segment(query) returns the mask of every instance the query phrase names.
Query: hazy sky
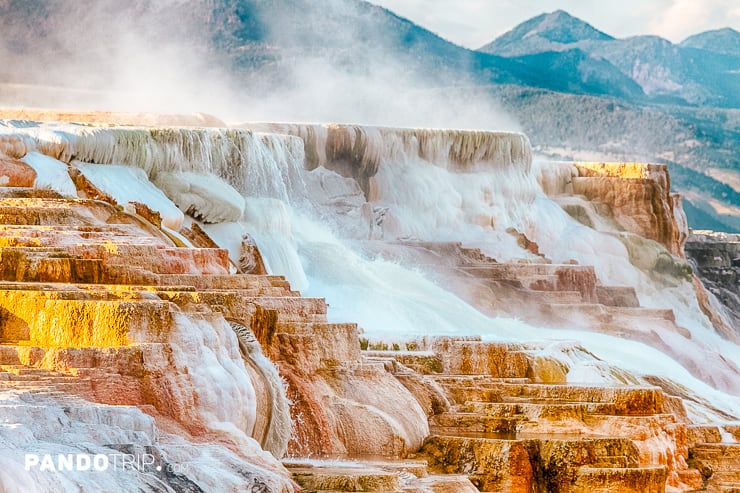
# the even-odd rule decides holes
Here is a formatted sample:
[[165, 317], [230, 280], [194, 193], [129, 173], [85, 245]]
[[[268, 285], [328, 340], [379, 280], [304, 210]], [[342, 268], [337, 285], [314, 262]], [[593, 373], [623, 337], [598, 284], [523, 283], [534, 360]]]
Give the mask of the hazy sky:
[[616, 2], [601, 0], [369, 0], [413, 21], [447, 39], [470, 48], [477, 48], [489, 42], [521, 22], [542, 13], [562, 9], [588, 22], [603, 31], [616, 37], [624, 37], [640, 34], [657, 34], [677, 43], [692, 34], [722, 27], [731, 27], [740, 31], [740, 2], [736, 0], [620, 0]]

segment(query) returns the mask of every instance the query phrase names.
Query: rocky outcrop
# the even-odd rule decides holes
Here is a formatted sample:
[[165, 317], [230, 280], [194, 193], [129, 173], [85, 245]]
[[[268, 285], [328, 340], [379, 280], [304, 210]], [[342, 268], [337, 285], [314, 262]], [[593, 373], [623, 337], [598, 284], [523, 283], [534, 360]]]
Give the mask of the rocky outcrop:
[[0, 182], [1, 186], [12, 187], [33, 187], [36, 177], [36, 173], [34, 169], [25, 163], [21, 161], [13, 159], [2, 159], [0, 162]]
[[583, 195], [591, 201], [601, 203], [608, 207], [614, 220], [625, 230], [656, 241], [665, 247], [671, 254], [682, 257], [684, 244], [687, 236], [687, 225], [680, 203], [680, 197], [670, 192], [670, 180], [666, 165], [633, 163], [575, 163], [578, 175], [572, 178], [572, 189], [575, 194]]
[[[737, 341], [740, 336], [740, 237], [736, 235], [703, 231], [692, 231], [686, 244], [686, 255], [692, 262], [697, 274], [710, 293], [726, 307], [725, 313], [732, 328], [728, 330], [728, 337]], [[717, 311], [708, 298], [706, 302], [707, 311]]]
[[[432, 471], [467, 475], [480, 491], [541, 492], [580, 492], [584, 491], [635, 492], [687, 491], [703, 486], [700, 472], [686, 465], [689, 454], [685, 416], [668, 412], [678, 400], [651, 386], [594, 386], [535, 383], [544, 377], [528, 346], [485, 342], [471, 337], [463, 339], [448, 338], [434, 339], [412, 351], [369, 351], [367, 355], [379, 361], [392, 361], [397, 377], [407, 385], [413, 381], [406, 366], [426, 369], [422, 378], [439, 386], [451, 405], [431, 412], [431, 433], [420, 453], [428, 459]], [[413, 365], [430, 358], [437, 359], [437, 364]]]

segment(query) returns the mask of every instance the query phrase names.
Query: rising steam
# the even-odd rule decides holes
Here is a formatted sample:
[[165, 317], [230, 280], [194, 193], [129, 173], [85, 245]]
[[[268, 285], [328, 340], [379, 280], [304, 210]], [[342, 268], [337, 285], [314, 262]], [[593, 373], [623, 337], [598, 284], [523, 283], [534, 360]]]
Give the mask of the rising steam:
[[0, 4], [0, 105], [173, 113], [208, 112], [229, 120], [292, 121], [326, 121], [404, 126], [517, 130], [517, 125], [485, 90], [470, 89], [477, 84], [468, 75], [475, 56], [469, 51], [469, 59], [454, 58], [444, 41], [375, 6], [360, 1], [334, 0], [328, 3], [297, 0], [266, 2], [255, 0], [197, 2], [192, 0], [136, 1], [129, 2], [61, 0], [57, 2], [9, 0]]

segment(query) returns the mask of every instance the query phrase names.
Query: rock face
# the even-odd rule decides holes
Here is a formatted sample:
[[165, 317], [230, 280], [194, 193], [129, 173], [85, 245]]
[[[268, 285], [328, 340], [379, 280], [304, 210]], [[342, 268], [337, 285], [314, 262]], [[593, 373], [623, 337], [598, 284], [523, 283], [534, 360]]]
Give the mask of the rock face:
[[[645, 307], [635, 286], [606, 283], [603, 268], [568, 259], [551, 259], [553, 241], [525, 215], [540, 200], [526, 137], [515, 134], [270, 124], [268, 128], [296, 134], [291, 137], [228, 129], [58, 127], [53, 140], [33, 125], [0, 138], [0, 170], [7, 180], [0, 189], [0, 446], [0, 490], [10, 491], [139, 491], [247, 491], [293, 492], [370, 491], [398, 493], [500, 491], [530, 493], [713, 491], [737, 487], [737, 429], [725, 424], [694, 424], [695, 417], [737, 419], [721, 405], [666, 377], [637, 375], [605, 363], [575, 341], [493, 342], [471, 335], [412, 337], [400, 333], [386, 342], [352, 323], [335, 321], [324, 298], [301, 296], [283, 276], [266, 274], [278, 265], [290, 267], [290, 249], [268, 232], [295, 241], [283, 199], [325, 215], [332, 210], [371, 254], [381, 252], [437, 277], [446, 288], [486, 315], [548, 322], [548, 330], [580, 329], [639, 341], [665, 350], [695, 376], [719, 388], [736, 393], [738, 371], [731, 360], [705, 365], [714, 353], [697, 344], [672, 310]], [[690, 285], [682, 269], [683, 228], [679, 205], [669, 197], [667, 170], [658, 166], [572, 165], [547, 175], [549, 193], [579, 189], [603, 221], [613, 220], [631, 265], [660, 266], [655, 278]], [[388, 166], [399, 155], [427, 160], [466, 187], [493, 170], [510, 180], [502, 185], [493, 180], [478, 190], [489, 210], [467, 197], [457, 201], [465, 211], [452, 219], [494, 232], [521, 257], [498, 262], [479, 248], [455, 242], [391, 237], [410, 229], [393, 185], [414, 169]], [[35, 465], [26, 468], [28, 450], [54, 457], [81, 454], [148, 461], [96, 475], [76, 470], [53, 476]], [[336, 278], [363, 279], [322, 233], [303, 227], [294, 236], [319, 235], [322, 252], [305, 245], [314, 264], [329, 254]], [[156, 195], [173, 176], [188, 177], [168, 194]], [[165, 217], [171, 200], [184, 208], [173, 222]], [[133, 176], [137, 185], [130, 191], [110, 178]], [[327, 194], [313, 204], [307, 200], [318, 188]], [[198, 191], [198, 177], [207, 177], [210, 186]], [[319, 172], [305, 181], [304, 165]], [[73, 114], [63, 119], [85, 120], [87, 115]], [[113, 163], [138, 168], [121, 172]]]
[[670, 193], [670, 180], [666, 165], [631, 163], [620, 164], [610, 163], [575, 163], [579, 175], [572, 178], [572, 189], [575, 194], [583, 195], [590, 200], [599, 202], [610, 209], [609, 213], [620, 226], [625, 230], [658, 242], [674, 255], [683, 256], [683, 247], [686, 240], [686, 220], [680, 204], [680, 196]]
[[0, 161], [0, 182], [3, 186], [10, 187], [32, 187], [36, 178], [36, 174], [35, 170], [25, 163], [18, 160], [5, 159], [5, 160]]
[[246, 128], [295, 135], [305, 142], [307, 166], [311, 169], [321, 166], [357, 181], [367, 198], [371, 200], [377, 197], [379, 184], [376, 177], [382, 161], [395, 154], [410, 153], [442, 166], [461, 171], [473, 171], [482, 163], [503, 168], [526, 166], [531, 162], [531, 150], [527, 137], [519, 133], [449, 130], [386, 128], [356, 125], [308, 125], [271, 123], [259, 124], [250, 123], [242, 125]]
[[740, 320], [738, 316], [740, 312], [740, 236], [700, 231], [695, 231], [690, 235], [686, 244], [686, 256], [692, 260], [699, 277], [709, 291], [727, 308], [726, 313], [730, 318], [735, 337], [740, 336]]

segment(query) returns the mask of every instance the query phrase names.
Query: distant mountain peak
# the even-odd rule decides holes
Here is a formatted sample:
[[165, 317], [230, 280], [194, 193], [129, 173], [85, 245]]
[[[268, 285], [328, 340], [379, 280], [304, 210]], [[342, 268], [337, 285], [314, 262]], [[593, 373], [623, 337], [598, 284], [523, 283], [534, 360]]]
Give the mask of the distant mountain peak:
[[730, 27], [726, 27], [716, 30], [716, 32], [730, 34], [736, 36], [740, 35], [740, 32]]
[[714, 52], [731, 55], [740, 56], [740, 32], [730, 27], [726, 27], [720, 29], [712, 30], [697, 34], [689, 37], [680, 44], [683, 47], [701, 49]]
[[524, 22], [479, 50], [506, 56], [514, 56], [531, 50], [531, 45], [535, 44], [554, 50], [564, 49], [567, 45], [583, 41], [602, 41], [613, 40], [614, 38], [563, 10], [557, 10], [550, 13], [545, 13]]
[[717, 29], [710, 30], [690, 36], [687, 40], [693, 38], [700, 37], [708, 35], [715, 35], [725, 37], [727, 36], [732, 37], [736, 37], [740, 36], [740, 32], [739, 32], [733, 28], [729, 27], [725, 27]]
[[561, 21], [574, 22], [586, 24], [585, 22], [572, 15], [566, 11], [562, 9], [558, 9], [552, 12], [540, 14], [543, 19], [552, 19]]

